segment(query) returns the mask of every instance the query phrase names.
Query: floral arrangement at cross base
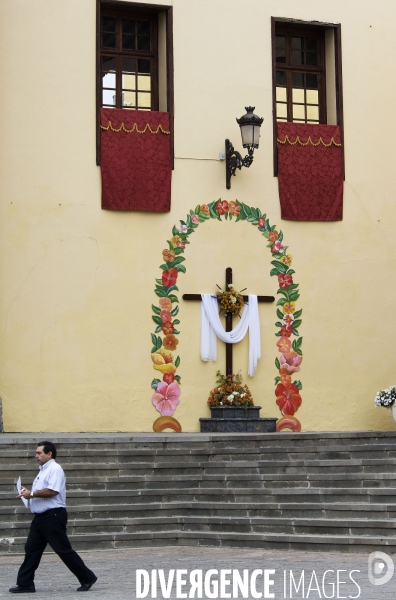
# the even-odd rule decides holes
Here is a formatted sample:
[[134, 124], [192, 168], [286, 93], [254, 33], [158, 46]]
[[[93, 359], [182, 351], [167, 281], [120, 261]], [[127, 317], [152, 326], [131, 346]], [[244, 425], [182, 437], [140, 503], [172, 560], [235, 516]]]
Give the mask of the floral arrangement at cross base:
[[240, 315], [241, 312], [244, 306], [243, 296], [235, 290], [232, 284], [228, 284], [226, 291], [221, 290], [217, 295], [220, 301], [220, 314], [227, 314]]
[[251, 406], [254, 406], [254, 402], [250, 391], [247, 385], [244, 385], [242, 377], [240, 373], [236, 374], [224, 375], [219, 370], [216, 374], [217, 378], [216, 382], [217, 386], [211, 391], [207, 402], [210, 407], [224, 406], [241, 407], [246, 409]]
[[396, 386], [391, 386], [387, 389], [381, 390], [376, 394], [374, 402], [377, 407], [381, 407], [382, 406], [387, 408], [391, 408], [395, 405], [396, 399]]

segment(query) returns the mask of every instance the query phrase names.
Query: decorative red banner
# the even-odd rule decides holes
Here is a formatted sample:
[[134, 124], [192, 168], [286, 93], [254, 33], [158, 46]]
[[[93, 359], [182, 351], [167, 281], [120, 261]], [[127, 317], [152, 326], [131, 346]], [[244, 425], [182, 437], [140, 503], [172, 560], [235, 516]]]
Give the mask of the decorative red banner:
[[333, 221], [342, 220], [343, 188], [343, 166], [340, 134], [339, 127], [335, 125], [325, 125], [283, 122], [277, 122], [278, 134], [277, 138], [278, 154], [278, 182], [282, 219], [308, 221]]
[[144, 111], [137, 111], [126, 109], [114, 109], [100, 108], [101, 146], [102, 209], [170, 212], [171, 186], [171, 162], [170, 139], [169, 114], [164, 112]]

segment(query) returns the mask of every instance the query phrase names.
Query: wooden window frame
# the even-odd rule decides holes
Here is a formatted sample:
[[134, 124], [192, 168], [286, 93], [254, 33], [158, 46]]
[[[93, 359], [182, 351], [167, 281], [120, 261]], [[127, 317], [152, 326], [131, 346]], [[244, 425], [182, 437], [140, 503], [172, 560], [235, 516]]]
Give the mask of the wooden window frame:
[[[174, 166], [174, 113], [173, 58], [173, 6], [167, 5], [147, 4], [114, 0], [96, 0], [96, 164], [100, 166], [100, 109], [102, 105], [101, 62], [101, 54], [117, 55], [121, 56], [121, 51], [112, 49], [102, 51], [101, 44], [101, 20], [103, 14], [114, 14], [114, 16], [129, 16], [133, 14], [143, 18], [148, 16], [157, 20], [160, 13], [165, 13], [166, 33], [166, 98], [167, 112], [169, 112], [171, 137], [171, 152], [172, 170]], [[154, 87], [153, 91], [156, 96], [154, 103], [154, 109], [158, 111], [158, 34], [157, 27], [155, 27], [155, 41], [154, 39], [157, 67], [157, 71], [153, 79]], [[140, 54], [144, 58], [144, 51]], [[127, 108], [123, 110], [131, 110]]]
[[[275, 36], [278, 31], [295, 29], [296, 33], [302, 33], [311, 30], [322, 31], [324, 35], [327, 30], [332, 30], [334, 35], [335, 104], [337, 125], [339, 126], [342, 146], [342, 152], [344, 175], [345, 180], [344, 149], [344, 130], [343, 107], [342, 72], [341, 31], [341, 24], [302, 21], [291, 19], [271, 17], [272, 78], [273, 104], [273, 143], [274, 165], [274, 176], [278, 175], [277, 136], [276, 103], [276, 71]], [[322, 97], [322, 106], [326, 106], [325, 97]], [[326, 123], [327, 121], [322, 116], [322, 120]], [[321, 89], [325, 89], [325, 86]]]

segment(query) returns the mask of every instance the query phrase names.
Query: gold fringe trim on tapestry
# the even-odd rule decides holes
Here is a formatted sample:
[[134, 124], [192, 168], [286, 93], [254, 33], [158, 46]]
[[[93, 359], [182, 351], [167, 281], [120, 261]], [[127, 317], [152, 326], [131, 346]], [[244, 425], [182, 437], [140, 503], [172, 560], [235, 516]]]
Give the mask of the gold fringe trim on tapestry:
[[337, 142], [332, 137], [329, 143], [325, 143], [321, 136], [316, 144], [309, 135], [307, 142], [302, 141], [298, 135], [293, 143], [289, 138], [287, 134], [283, 142], [279, 137], [276, 141], [284, 145], [284, 144], [288, 143], [291, 145], [296, 145], [297, 143], [302, 146], [312, 145], [313, 146], [317, 146], [322, 145], [326, 147], [330, 147], [332, 145], [339, 147], [343, 144]]
[[117, 133], [123, 131], [126, 133], [131, 133], [135, 131], [140, 134], [144, 134], [148, 130], [153, 134], [158, 134], [160, 131], [165, 134], [169, 135], [171, 132], [164, 129], [160, 123], [154, 131], [148, 122], [142, 131], [138, 129], [137, 122], [133, 125], [132, 129], [127, 129], [123, 122], [120, 127], [116, 129], [112, 125], [111, 121], [109, 121], [107, 126], [100, 125], [101, 129], [106, 131], [110, 130]]

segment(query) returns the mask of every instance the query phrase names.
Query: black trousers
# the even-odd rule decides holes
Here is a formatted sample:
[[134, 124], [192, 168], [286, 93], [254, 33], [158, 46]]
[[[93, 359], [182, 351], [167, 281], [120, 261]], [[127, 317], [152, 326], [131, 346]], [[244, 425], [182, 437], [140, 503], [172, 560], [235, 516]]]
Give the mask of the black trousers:
[[67, 517], [67, 512], [65, 508], [52, 509], [40, 514], [36, 514], [32, 521], [29, 533], [25, 547], [25, 559], [19, 570], [17, 580], [17, 585], [24, 586], [33, 586], [35, 572], [38, 567], [43, 553], [48, 543], [55, 552], [69, 569], [77, 578], [81, 584], [89, 583], [93, 581], [95, 577], [94, 573], [88, 569], [81, 558], [72, 548], [66, 533]]

